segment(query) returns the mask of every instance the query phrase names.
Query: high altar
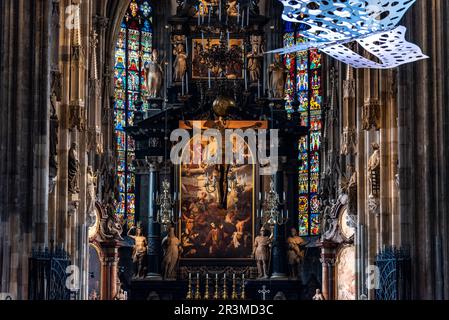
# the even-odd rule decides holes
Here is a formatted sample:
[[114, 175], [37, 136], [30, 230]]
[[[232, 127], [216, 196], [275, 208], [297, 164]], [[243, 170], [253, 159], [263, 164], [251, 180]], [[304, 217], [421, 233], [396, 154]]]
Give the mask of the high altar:
[[[144, 67], [147, 93], [135, 101], [134, 121], [123, 129], [133, 140], [135, 155], [133, 162], [135, 173], [135, 224], [124, 224], [126, 237], [119, 250], [119, 270], [122, 289], [128, 292], [128, 299], [266, 299], [310, 299], [317, 288], [321, 288], [321, 266], [317, 237], [298, 237], [291, 229], [297, 230], [299, 201], [298, 168], [303, 164], [297, 152], [301, 149], [301, 138], [307, 135], [308, 129], [299, 115], [285, 112], [285, 79], [287, 72], [278, 56], [269, 58], [264, 54], [266, 45], [277, 46], [274, 27], [268, 28], [269, 17], [261, 16], [257, 1], [232, 1], [218, 0], [214, 1], [179, 1], [177, 13], [169, 19], [165, 29], [170, 29], [170, 43], [153, 48]], [[242, 151], [244, 163], [220, 161], [212, 162], [205, 155], [219, 155], [225, 160], [226, 130], [239, 130], [243, 132], [265, 130], [270, 148], [271, 130], [277, 130], [279, 145], [276, 169], [270, 175], [262, 172], [267, 169], [257, 161], [258, 153], [246, 142], [240, 145], [231, 140], [231, 151]], [[182, 157], [189, 153], [193, 159], [200, 148], [200, 160], [174, 164], [171, 153], [179, 139], [171, 134], [180, 129], [189, 135], [189, 143], [177, 153]], [[220, 134], [220, 138], [203, 137], [196, 145], [190, 142], [210, 130]], [[271, 218], [266, 205], [276, 212]], [[146, 253], [137, 243], [147, 246]], [[299, 249], [293, 254], [291, 246]]]

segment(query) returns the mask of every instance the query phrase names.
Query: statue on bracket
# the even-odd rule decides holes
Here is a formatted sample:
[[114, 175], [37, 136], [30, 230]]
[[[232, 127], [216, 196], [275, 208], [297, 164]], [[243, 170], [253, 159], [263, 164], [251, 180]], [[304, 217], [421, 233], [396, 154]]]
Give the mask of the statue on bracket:
[[80, 164], [77, 151], [76, 148], [77, 148], [77, 144], [76, 143], [72, 143], [71, 148], [69, 149], [68, 172], [68, 190], [70, 194], [79, 194], [80, 190], [79, 186], [79, 182]]
[[146, 82], [147, 80], [146, 86], [147, 84], [149, 98], [161, 98], [161, 91], [163, 80], [163, 71], [162, 62], [159, 61], [159, 55], [157, 49], [153, 49], [151, 58], [145, 67], [147, 76]]
[[[133, 239], [135, 243], [133, 249], [132, 258], [134, 266], [134, 278], [144, 278], [146, 274], [146, 267], [147, 257], [148, 243], [146, 238], [143, 234], [142, 226], [139, 223], [138, 226], [134, 226], [129, 230], [127, 235], [132, 239]], [[131, 235], [131, 231], [136, 230], [135, 235]]]
[[261, 228], [260, 233], [255, 239], [253, 253], [253, 255], [257, 263], [258, 274], [258, 278], [268, 279], [269, 278], [268, 274], [269, 270], [269, 263], [271, 256], [271, 247], [274, 235], [273, 231], [269, 237], [265, 228]]
[[96, 191], [97, 178], [94, 173], [92, 167], [93, 166], [88, 166], [87, 169], [87, 177], [86, 181], [87, 185], [87, 210], [88, 219], [90, 219], [90, 221], [88, 221], [89, 226], [92, 226], [95, 222], [96, 215], [95, 213]]
[[302, 248], [306, 243], [302, 238], [298, 236], [296, 228], [291, 228], [290, 235], [287, 239], [287, 254], [289, 270], [289, 279], [298, 279], [299, 267], [302, 263], [304, 258], [304, 251]]
[[373, 154], [370, 157], [368, 161], [368, 170], [370, 185], [370, 194], [374, 196], [378, 196], [379, 191], [380, 187], [379, 185], [380, 171], [380, 148], [378, 144], [376, 143], [372, 143]]
[[284, 99], [284, 93], [287, 68], [286, 70], [285, 65], [283, 62], [280, 54], [275, 54], [273, 63], [269, 66], [270, 77], [269, 81], [270, 85], [270, 93], [273, 99]]
[[105, 209], [106, 213], [102, 215], [100, 223], [100, 235], [104, 240], [109, 241], [113, 241], [124, 240], [121, 236], [123, 230], [120, 221], [115, 213], [116, 209], [115, 200], [111, 197], [106, 204]]
[[174, 81], [178, 81], [178, 82], [182, 81], [182, 80], [186, 74], [187, 70], [187, 59], [188, 57], [186, 51], [185, 45], [182, 43], [177, 43], [173, 52], [173, 55], [176, 56], [174, 63]]
[[251, 53], [247, 54], [248, 68], [251, 82], [259, 82], [261, 79], [262, 60], [263, 52], [262, 36], [256, 36], [252, 35], [251, 38], [251, 42], [252, 48]]
[[175, 228], [172, 226], [170, 226], [168, 235], [162, 240], [162, 248], [164, 252], [164, 256], [162, 264], [163, 266], [163, 276], [165, 280], [169, 280], [176, 279], [176, 274], [179, 261], [182, 251], [181, 241], [176, 237], [175, 232]]

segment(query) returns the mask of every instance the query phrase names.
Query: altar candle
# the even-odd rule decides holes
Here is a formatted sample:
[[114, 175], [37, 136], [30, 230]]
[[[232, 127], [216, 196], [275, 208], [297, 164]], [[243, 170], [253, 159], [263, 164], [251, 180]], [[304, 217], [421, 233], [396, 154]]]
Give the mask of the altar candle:
[[185, 94], [185, 77], [183, 77], [182, 80], [182, 96], [186, 95]]
[[186, 72], [185, 76], [186, 80], [186, 93], [189, 94], [189, 76], [187, 72]]
[[209, 6], [208, 17], [208, 25], [210, 26], [211, 21], [211, 17], [212, 5]]
[[201, 23], [200, 24], [201, 14], [201, 3], [198, 7], [198, 19], [197, 23], [199, 27]]
[[231, 46], [230, 39], [230, 33], [228, 30], [227, 35], [227, 39], [229, 48]]
[[240, 19], [240, 3], [238, 3], [237, 6], [237, 25], [239, 25]]
[[[244, 10], [243, 8], [241, 13], [242, 17], [242, 29], [244, 26], [244, 21], [245, 19]], [[239, 14], [240, 16], [240, 11]]]
[[250, 12], [250, 8], [248, 5], [247, 12], [247, 25], [249, 26]]
[[219, 0], [219, 20], [221, 21], [222, 14], [221, 9], [222, 11], [222, 4], [221, 0]]
[[286, 194], [284, 190], [283, 195], [283, 200], [286, 200]]
[[261, 87], [260, 78], [258, 81], [258, 98], [262, 97], [261, 96]]
[[207, 273], [206, 275], [206, 280], [210, 279], [209, 278], [209, 275]]
[[208, 73], [208, 84], [210, 90], [211, 88], [211, 71], [209, 68]]
[[191, 280], [191, 276], [192, 276], [190, 272], [189, 274], [189, 280]]
[[244, 77], [245, 87], [245, 91], [249, 90], [248, 89], [247, 74], [246, 66], [245, 65], [244, 72]]

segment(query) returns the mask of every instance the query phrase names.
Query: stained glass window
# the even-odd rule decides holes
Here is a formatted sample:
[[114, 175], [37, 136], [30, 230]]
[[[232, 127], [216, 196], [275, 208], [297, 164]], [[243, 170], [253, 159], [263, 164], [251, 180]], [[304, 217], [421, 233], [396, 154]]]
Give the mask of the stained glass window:
[[[285, 108], [290, 117], [295, 112], [299, 112], [300, 125], [308, 128], [308, 134], [300, 138], [298, 145], [298, 159], [300, 163], [298, 170], [298, 200], [299, 232], [300, 236], [315, 236], [320, 234], [320, 199], [318, 194], [320, 177], [320, 152], [322, 132], [322, 117], [321, 112], [322, 104], [321, 69], [321, 53], [317, 50], [310, 50], [301, 52], [286, 54], [284, 60], [287, 71], [285, 102]], [[301, 35], [302, 26], [287, 21], [284, 26], [284, 46], [292, 46], [306, 41]]]
[[[149, 0], [132, 0], [120, 28], [115, 51], [115, 64], [114, 77], [115, 91], [114, 98], [115, 134], [117, 150], [117, 173], [119, 184], [120, 197], [116, 212], [120, 220], [130, 228], [135, 222], [135, 169], [133, 165], [135, 148], [133, 139], [124, 133], [124, 128], [133, 124], [136, 101], [147, 95], [147, 89], [145, 83], [145, 66], [150, 60], [153, 44], [152, 13], [152, 7]], [[144, 112], [149, 108], [148, 103], [141, 99], [145, 102], [142, 107]]]

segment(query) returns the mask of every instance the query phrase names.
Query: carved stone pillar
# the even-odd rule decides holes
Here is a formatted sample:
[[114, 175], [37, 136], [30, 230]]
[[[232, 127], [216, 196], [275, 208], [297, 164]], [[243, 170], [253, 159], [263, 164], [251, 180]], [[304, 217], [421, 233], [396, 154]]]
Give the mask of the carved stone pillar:
[[117, 241], [113, 240], [100, 243], [103, 254], [101, 259], [102, 267], [101, 273], [102, 277], [101, 281], [101, 285], [100, 300], [113, 300], [117, 293], [119, 288], [117, 287], [118, 267], [118, 263], [119, 259], [118, 250], [119, 246]]
[[343, 116], [342, 120], [343, 130], [343, 139], [342, 143], [341, 152], [343, 155], [350, 156], [356, 153], [357, 135], [355, 123], [356, 123], [356, 96], [355, 91], [356, 83], [354, 77], [354, 72], [352, 68], [348, 66], [346, 78], [343, 82]]
[[320, 261], [322, 264], [322, 292], [324, 296], [327, 300], [335, 300], [335, 291], [336, 293], [335, 285], [336, 281], [335, 280], [335, 272], [336, 252], [336, 248], [337, 244], [330, 242], [321, 242], [321, 256]]

